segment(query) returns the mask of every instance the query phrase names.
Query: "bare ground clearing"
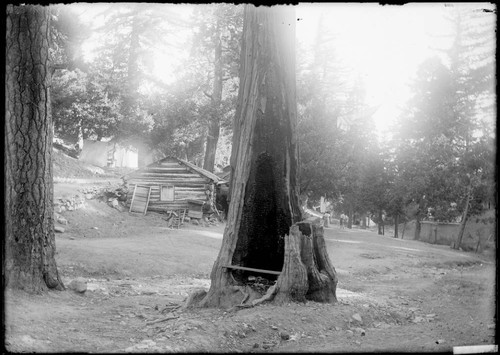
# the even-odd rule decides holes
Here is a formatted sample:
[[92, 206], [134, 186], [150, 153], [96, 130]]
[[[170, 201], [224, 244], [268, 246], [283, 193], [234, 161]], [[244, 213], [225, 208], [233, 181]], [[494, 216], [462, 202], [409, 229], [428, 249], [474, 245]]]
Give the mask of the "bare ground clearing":
[[[64, 213], [68, 223], [65, 233], [56, 235], [57, 262], [65, 284], [78, 276], [87, 279], [88, 290], [82, 295], [69, 290], [32, 296], [21, 292], [8, 292], [5, 296], [5, 325], [7, 350], [17, 352], [235, 352], [290, 352], [451, 351], [453, 346], [466, 345], [495, 344], [496, 280], [495, 257], [455, 251], [447, 247], [381, 236], [369, 231], [326, 228], [325, 233], [329, 254], [339, 274], [338, 304], [333, 305], [310, 302], [279, 307], [267, 304], [234, 312], [213, 309], [183, 310], [179, 307], [192, 289], [210, 286], [209, 274], [219, 250], [224, 226], [201, 227], [188, 224], [177, 230], [168, 229], [161, 215], [151, 213], [145, 216], [123, 213], [95, 200], [88, 200], [84, 209]], [[78, 184], [57, 183], [54, 194], [75, 193]]]

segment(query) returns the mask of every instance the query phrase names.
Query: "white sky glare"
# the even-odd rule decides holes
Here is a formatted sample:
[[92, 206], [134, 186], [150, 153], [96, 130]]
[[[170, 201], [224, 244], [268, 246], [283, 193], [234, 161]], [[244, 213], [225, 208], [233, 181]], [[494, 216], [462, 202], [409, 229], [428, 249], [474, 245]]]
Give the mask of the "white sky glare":
[[[419, 65], [427, 58], [437, 54], [432, 48], [447, 48], [450, 44], [450, 38], [441, 36], [450, 32], [450, 24], [443, 15], [450, 9], [443, 3], [411, 3], [403, 5], [380, 5], [376, 3], [301, 3], [296, 6], [297, 26], [296, 32], [298, 41], [306, 45], [311, 45], [315, 39], [319, 15], [323, 13], [326, 18], [326, 24], [339, 34], [336, 46], [336, 56], [364, 81], [369, 105], [381, 107], [373, 116], [379, 135], [383, 135], [399, 112], [398, 108], [405, 104], [411, 93], [409, 87]], [[187, 44], [184, 53], [175, 54], [171, 52], [159, 51], [154, 59], [156, 74], [166, 82], [172, 82], [175, 78], [175, 65], [186, 58], [189, 49]], [[84, 17], [95, 20], [94, 13], [109, 4], [81, 4], [81, 9], [86, 10]], [[184, 17], [188, 17], [195, 4], [165, 4], [173, 7]], [[452, 6], [473, 6], [477, 8], [495, 7], [487, 3], [457, 3]], [[88, 43], [86, 50], [91, 53], [92, 43]]]
[[399, 107], [405, 103], [410, 94], [409, 85], [419, 64], [427, 58], [435, 54], [431, 47], [447, 45], [442, 39], [436, 39], [435, 35], [449, 33], [449, 25], [443, 16], [446, 9], [443, 3], [439, 4], [430, 3], [424, 4], [385, 5], [361, 3], [357, 4], [342, 3], [334, 4], [317, 4], [297, 5], [297, 17], [301, 18], [297, 26], [298, 41], [309, 42], [315, 37], [317, 19], [320, 13], [327, 13], [328, 23], [339, 35], [337, 46], [337, 56], [362, 78], [365, 84], [369, 104], [381, 107], [373, 116], [379, 134], [383, 134], [399, 113]]

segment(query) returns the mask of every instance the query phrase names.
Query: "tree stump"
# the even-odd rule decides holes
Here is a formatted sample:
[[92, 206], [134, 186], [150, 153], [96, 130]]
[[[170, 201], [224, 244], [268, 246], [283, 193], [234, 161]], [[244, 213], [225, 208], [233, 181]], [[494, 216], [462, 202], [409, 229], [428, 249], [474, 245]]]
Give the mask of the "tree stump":
[[290, 233], [285, 240], [285, 259], [282, 272], [277, 281], [277, 294], [274, 300], [277, 303], [283, 303], [289, 301], [300, 301], [309, 300], [328, 303], [336, 302], [336, 286], [338, 282], [335, 270], [331, 264], [326, 249], [326, 245], [324, 241], [323, 227], [311, 222], [300, 222], [291, 226]]
[[202, 307], [213, 307], [230, 308], [236, 306], [244, 307], [253, 306], [266, 301], [271, 301], [276, 304], [282, 304], [290, 302], [304, 302], [308, 300], [325, 303], [337, 303], [336, 290], [338, 280], [336, 272], [329, 259], [324, 239], [323, 228], [316, 222], [304, 221], [292, 225], [289, 234], [285, 236], [285, 244], [283, 268], [275, 284], [268, 289], [267, 293], [260, 296], [248, 289], [244, 282], [239, 282], [232, 274], [233, 270], [223, 267], [224, 263], [219, 263], [219, 267], [215, 271], [218, 277], [217, 287], [213, 285], [205, 298], [198, 304]]

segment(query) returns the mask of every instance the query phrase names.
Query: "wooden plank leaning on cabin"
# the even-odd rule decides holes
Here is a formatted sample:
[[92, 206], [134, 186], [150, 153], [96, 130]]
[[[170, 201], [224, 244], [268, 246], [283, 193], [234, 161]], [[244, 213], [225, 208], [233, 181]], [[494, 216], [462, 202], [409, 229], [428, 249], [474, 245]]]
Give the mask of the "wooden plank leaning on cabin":
[[150, 187], [146, 186], [136, 185], [134, 191], [130, 207], [129, 212], [136, 212], [146, 214], [149, 202], [150, 196]]
[[137, 188], [137, 185], [135, 185], [134, 188], [132, 195], [131, 201], [130, 204], [129, 212], [131, 212], [135, 196], [135, 192]]

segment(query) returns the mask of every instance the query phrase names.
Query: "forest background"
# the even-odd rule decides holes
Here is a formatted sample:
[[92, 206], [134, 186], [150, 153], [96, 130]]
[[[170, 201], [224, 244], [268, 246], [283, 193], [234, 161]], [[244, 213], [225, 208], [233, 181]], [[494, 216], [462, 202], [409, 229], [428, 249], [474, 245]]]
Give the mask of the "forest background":
[[[470, 216], [496, 205], [495, 146], [496, 141], [495, 48], [496, 10], [492, 4], [413, 4], [392, 7], [366, 4], [297, 5], [297, 44], [296, 67], [301, 200], [304, 205], [315, 207], [322, 197], [329, 202], [333, 214], [348, 214], [350, 223], [365, 223], [367, 215], [378, 224], [416, 220], [418, 234], [420, 221], [428, 219], [442, 222], [459, 221], [464, 224]], [[51, 92], [55, 136], [64, 143], [79, 148], [83, 139], [105, 140], [114, 139], [124, 145], [142, 144], [157, 159], [169, 155], [190, 161], [215, 173], [229, 164], [238, 86], [243, 7], [227, 4], [195, 5], [152, 4], [76, 4], [55, 6], [53, 13], [53, 38], [51, 51], [56, 63]]]

